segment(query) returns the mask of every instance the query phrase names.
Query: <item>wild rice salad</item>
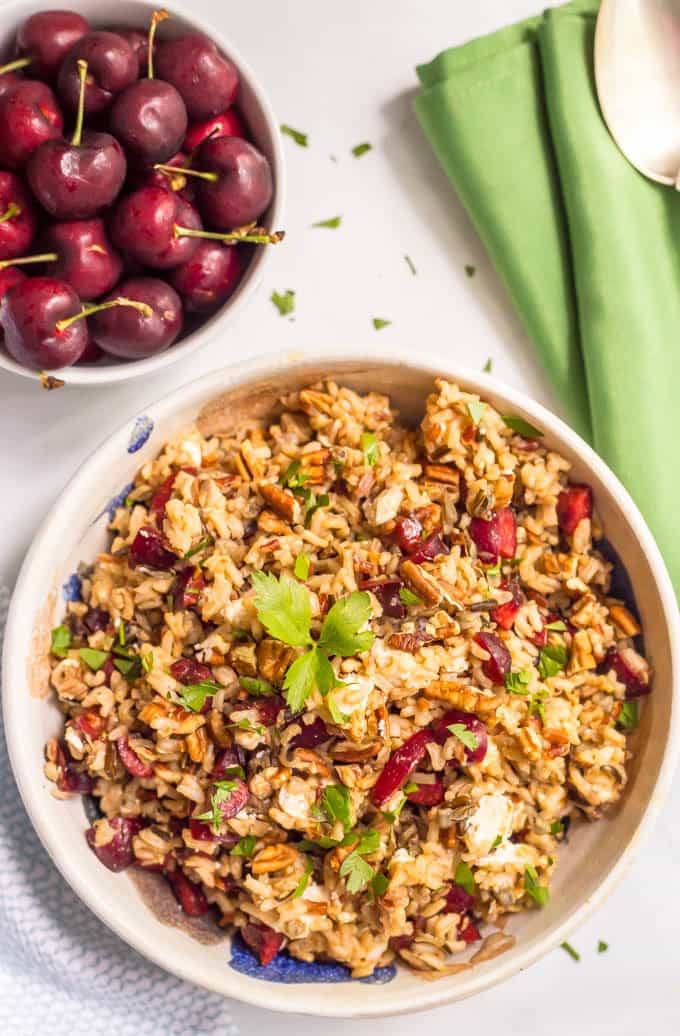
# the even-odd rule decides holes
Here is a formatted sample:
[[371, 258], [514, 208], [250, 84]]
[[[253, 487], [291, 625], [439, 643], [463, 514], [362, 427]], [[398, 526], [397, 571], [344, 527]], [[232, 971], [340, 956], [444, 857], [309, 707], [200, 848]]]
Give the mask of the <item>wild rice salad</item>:
[[52, 633], [51, 684], [65, 718], [63, 737], [48, 744], [46, 772], [58, 795], [91, 794], [102, 812], [86, 835], [100, 861], [114, 871], [132, 865], [164, 874], [186, 915], [212, 914], [219, 925], [236, 929], [264, 966], [282, 949], [301, 960], [331, 959], [361, 977], [398, 957], [424, 974], [452, 972], [485, 923], [500, 928], [507, 913], [543, 907], [571, 818], [596, 819], [619, 798], [626, 783], [626, 734], [637, 725], [637, 698], [650, 691], [650, 669], [633, 644], [641, 629], [626, 605], [609, 596], [611, 566], [593, 545], [601, 536], [589, 486], [569, 483], [569, 462], [542, 444], [540, 430], [439, 379], [417, 430], [400, 425], [384, 394], [361, 395], [329, 381], [284, 397], [269, 422], [243, 420], [234, 432], [205, 437], [194, 427], [141, 468], [128, 498], [112, 519], [110, 549], [82, 572], [82, 596]]

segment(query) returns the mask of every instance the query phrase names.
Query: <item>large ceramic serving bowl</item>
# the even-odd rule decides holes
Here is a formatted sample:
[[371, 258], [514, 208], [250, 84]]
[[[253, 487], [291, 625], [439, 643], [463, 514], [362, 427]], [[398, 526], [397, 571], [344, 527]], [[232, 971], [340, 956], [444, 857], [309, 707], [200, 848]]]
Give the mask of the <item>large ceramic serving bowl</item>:
[[[20, 792], [37, 832], [59, 869], [84, 902], [126, 941], [167, 970], [214, 991], [275, 1010], [348, 1017], [389, 1015], [431, 1007], [466, 997], [506, 979], [564, 940], [611, 891], [632, 861], [663, 804], [679, 745], [677, 692], [680, 685], [680, 642], [677, 605], [666, 570], [649, 530], [626, 491], [602, 461], [564, 423], [541, 406], [489, 376], [462, 370], [442, 357], [423, 361], [419, 348], [382, 354], [374, 346], [305, 354], [269, 356], [216, 372], [178, 390], [131, 420], [99, 447], [68, 485], [36, 537], [24, 563], [12, 601], [6, 637], [3, 676], [5, 724], [10, 754]], [[644, 703], [641, 724], [633, 738], [629, 785], [618, 808], [596, 825], [577, 824], [561, 853], [549, 905], [514, 916], [507, 928], [516, 938], [514, 949], [456, 975], [428, 982], [401, 968], [384, 969], [378, 980], [351, 981], [344, 969], [321, 964], [307, 965], [285, 958], [261, 970], [237, 944], [200, 945], [182, 930], [162, 924], [142, 903], [129, 873], [115, 875], [104, 868], [87, 846], [83, 833], [88, 825], [80, 797], [57, 802], [43, 773], [43, 745], [60, 731], [62, 717], [48, 695], [45, 663], [49, 629], [60, 621], [66, 599], [77, 589], [73, 574], [80, 560], [91, 561], [106, 545], [107, 510], [132, 479], [139, 466], [153, 457], [166, 439], [193, 422], [221, 396], [219, 411], [237, 421], [239, 412], [266, 413], [274, 397], [327, 374], [359, 391], [373, 389], [389, 393], [405, 421], [417, 422], [437, 374], [442, 374], [490, 400], [503, 413], [520, 414], [545, 432], [545, 442], [574, 462], [573, 477], [591, 484], [608, 539], [626, 563], [645, 633], [645, 647], [654, 669], [654, 692]]]
[[[213, 40], [222, 54], [230, 59], [239, 72], [240, 85], [237, 103], [244, 115], [252, 140], [270, 161], [274, 184], [273, 199], [261, 222], [273, 231], [282, 228], [285, 187], [284, 159], [277, 119], [263, 87], [250, 66], [225, 35], [211, 23], [196, 17], [188, 4], [157, 3], [153, 0], [119, 0], [110, 6], [98, 0], [55, 0], [37, 5], [35, 0], [18, 0], [0, 5], [0, 57], [11, 53], [18, 25], [36, 11], [54, 8], [74, 10], [87, 18], [94, 29], [130, 26], [145, 29], [153, 11], [163, 7], [172, 16], [159, 27], [157, 39], [169, 39], [188, 31], [201, 31]], [[256, 247], [236, 290], [218, 310], [164, 351], [140, 360], [119, 360], [114, 357], [103, 357], [95, 364], [62, 368], [54, 373], [68, 385], [101, 387], [154, 373], [164, 367], [186, 358], [217, 335], [227, 336], [233, 319], [243, 308], [261, 283], [273, 246]], [[25, 377], [39, 379], [39, 373], [17, 363], [7, 352], [0, 339], [0, 368]]]

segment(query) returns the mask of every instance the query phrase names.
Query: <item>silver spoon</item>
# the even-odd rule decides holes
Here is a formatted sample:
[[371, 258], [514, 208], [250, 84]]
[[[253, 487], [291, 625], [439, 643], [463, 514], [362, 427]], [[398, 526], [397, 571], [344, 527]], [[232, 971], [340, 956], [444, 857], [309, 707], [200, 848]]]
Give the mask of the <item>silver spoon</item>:
[[596, 87], [602, 113], [613, 139], [631, 164], [647, 177], [680, 189], [680, 0], [602, 0], [596, 26], [594, 55]]

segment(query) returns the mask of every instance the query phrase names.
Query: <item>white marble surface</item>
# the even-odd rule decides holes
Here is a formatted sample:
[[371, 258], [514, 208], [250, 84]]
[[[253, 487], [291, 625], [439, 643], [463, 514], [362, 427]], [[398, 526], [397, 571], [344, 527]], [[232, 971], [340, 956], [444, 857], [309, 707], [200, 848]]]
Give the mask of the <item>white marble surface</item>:
[[[268, 89], [280, 119], [310, 134], [308, 150], [286, 140], [289, 180], [287, 240], [278, 250], [258, 297], [224, 337], [182, 366], [169, 368], [157, 377], [106, 390], [43, 392], [33, 383], [0, 372], [1, 499], [0, 580], [11, 585], [35, 529], [78, 465], [110, 431], [149, 402], [202, 373], [273, 348], [356, 342], [411, 345], [426, 351], [430, 342], [475, 367], [493, 357], [494, 373], [559, 409], [515, 316], [473, 230], [428, 149], [411, 112], [415, 63], [429, 59], [437, 50], [535, 11], [538, 0], [345, 0], [341, 5], [309, 0], [255, 0], [229, 5], [212, 0], [192, 0], [191, 6], [220, 25], [255, 66]], [[680, 861], [680, 788], [676, 780], [674, 800], [625, 881], [606, 906], [572, 938], [583, 959], [577, 964], [559, 950], [507, 984], [470, 1001], [418, 1016], [367, 1022], [323, 1022], [324, 1033], [366, 1036], [396, 1032], [415, 1035], [425, 1023], [430, 1034], [520, 1032], [525, 1036], [571, 1036], [576, 1031], [594, 1036], [672, 1035], [680, 1030], [678, 865]], [[312, 1019], [280, 1016], [234, 1004], [243, 1033], [316, 1036], [320, 1025]], [[297, 291], [295, 321], [283, 320], [268, 299], [273, 289]], [[309, 229], [312, 222], [338, 215], [344, 217], [340, 230]], [[374, 150], [360, 159], [351, 157], [350, 147], [368, 139]], [[393, 321], [379, 333], [371, 328], [373, 315]], [[606, 954], [596, 954], [598, 938], [611, 944]], [[403, 258], [410, 255], [418, 271], [413, 277]], [[477, 267], [473, 279], [465, 276], [465, 263]]]

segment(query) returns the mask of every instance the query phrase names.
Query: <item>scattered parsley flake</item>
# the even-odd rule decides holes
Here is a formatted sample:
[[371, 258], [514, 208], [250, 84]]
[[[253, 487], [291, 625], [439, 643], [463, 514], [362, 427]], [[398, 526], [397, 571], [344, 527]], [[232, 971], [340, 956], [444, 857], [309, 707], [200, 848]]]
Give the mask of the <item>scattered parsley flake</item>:
[[506, 426], [519, 435], [526, 439], [542, 438], [544, 433], [536, 428], [522, 417], [515, 415], [501, 416]]
[[183, 706], [187, 709], [194, 712], [200, 712], [204, 705], [207, 698], [217, 693], [222, 689], [221, 685], [207, 681], [202, 681], [198, 683], [182, 686], [178, 695]]
[[200, 541], [197, 545], [184, 554], [183, 559], [185, 560], [190, 558], [213, 545], [214, 541], [211, 537], [206, 537]]
[[103, 666], [110, 656], [109, 652], [101, 651], [90, 648], [81, 648], [79, 651], [79, 657], [92, 671], [97, 672]]
[[360, 439], [360, 444], [363, 452], [365, 464], [369, 466], [374, 466], [380, 458], [380, 450], [377, 438], [372, 432], [362, 432]]
[[417, 276], [417, 271], [415, 266], [410, 256], [408, 255], [404, 255], [404, 259], [409, 269], [413, 276]]
[[539, 907], [544, 907], [547, 903], [549, 899], [549, 893], [547, 888], [538, 884], [538, 877], [535, 868], [531, 866], [526, 866], [524, 874], [524, 888], [527, 893]]
[[256, 836], [250, 835], [241, 838], [231, 850], [229, 855], [240, 856], [248, 858], [252, 856], [254, 852], [257, 840]]
[[558, 645], [547, 645], [540, 650], [539, 657], [539, 662], [538, 666], [541, 679], [547, 679], [556, 675], [565, 667], [568, 658], [568, 654], [566, 646], [560, 644]]
[[423, 600], [409, 589], [403, 586], [399, 591], [399, 598], [402, 603], [406, 605], [423, 605]]
[[308, 885], [310, 877], [312, 873], [314, 865], [314, 861], [309, 857], [307, 857], [303, 874], [295, 889], [291, 895], [290, 899], [296, 899], [301, 897], [305, 891]]
[[172, 593], [167, 593], [165, 600], [165, 607], [168, 612], [174, 612], [174, 597]]
[[563, 822], [559, 819], [552, 822], [550, 826], [550, 833], [555, 836], [560, 834], [564, 832], [565, 828]]
[[472, 278], [476, 272], [476, 267], [471, 264], [467, 264], [464, 266], [464, 270], [468, 278]]
[[220, 807], [237, 787], [237, 782], [229, 780], [222, 780], [214, 782], [215, 791], [211, 795], [211, 809], [203, 814], [195, 815], [195, 819], [209, 822], [214, 832], [219, 831], [223, 819]]
[[121, 620], [118, 625], [117, 630], [118, 638], [118, 642], [121, 647], [125, 647], [126, 643], [125, 627], [125, 623]]
[[308, 147], [308, 134], [299, 131], [286, 124], [281, 124], [280, 129], [281, 133], [290, 137], [299, 147]]
[[571, 944], [566, 941], [560, 944], [562, 949], [576, 962], [580, 962], [581, 957], [579, 953], [575, 950]]
[[150, 673], [154, 666], [154, 656], [152, 651], [142, 655], [141, 658], [142, 667], [145, 673]]
[[608, 943], [602, 940], [599, 940], [597, 946], [597, 952], [602, 953], [607, 951], [609, 947]]
[[410, 781], [404, 786], [403, 790], [406, 795], [410, 794], [419, 790], [419, 786], [415, 781]]
[[341, 877], [346, 877], [347, 881], [346, 885], [348, 893], [353, 894], [359, 892], [371, 881], [374, 876], [375, 872], [372, 866], [366, 861], [354, 850], [344, 859], [340, 867], [339, 873]]
[[492, 566], [485, 568], [484, 572], [486, 577], [491, 576], [499, 575], [501, 572], [501, 562], [500, 557], [497, 562]]
[[360, 157], [372, 149], [372, 145], [368, 142], [362, 142], [362, 143], [355, 145], [351, 150], [352, 155], [356, 158]]
[[302, 581], [306, 581], [309, 575], [311, 564], [309, 557], [306, 554], [302, 553], [296, 557], [294, 565], [294, 574], [296, 578]]
[[452, 723], [446, 729], [452, 734], [469, 750], [474, 751], [479, 746], [479, 741], [475, 734], [462, 723]]
[[463, 888], [469, 895], [474, 896], [476, 893], [476, 885], [473, 873], [467, 864], [462, 861], [458, 863], [454, 876], [455, 883]]
[[542, 724], [545, 724], [545, 701], [549, 696], [547, 691], [543, 690], [537, 692], [529, 698], [528, 709], [528, 714], [530, 718], [533, 715], [538, 715]]
[[352, 826], [349, 790], [343, 785], [327, 785], [324, 789], [319, 804], [325, 818], [330, 823], [340, 822], [347, 833]]
[[259, 735], [265, 734], [265, 728], [261, 725], [254, 724], [246, 717], [243, 718], [229, 723], [228, 726], [245, 731], [251, 731], [255, 732]]
[[565, 624], [562, 620], [556, 620], [545, 625], [545, 629], [549, 631], [562, 632], [567, 630], [567, 626]]
[[231, 632], [232, 638], [236, 641], [241, 642], [248, 639], [249, 634], [247, 630], [242, 629], [238, 628], [234, 628]]
[[390, 883], [389, 877], [382, 872], [378, 872], [374, 876], [371, 882], [371, 888], [375, 898], [380, 898], [384, 895], [388, 888]]
[[65, 657], [72, 641], [71, 632], [66, 626], [62, 624], [52, 629], [51, 634], [51, 653], [58, 657]]
[[629, 700], [622, 703], [617, 719], [617, 724], [627, 731], [632, 731], [637, 728], [639, 721], [638, 702], [635, 700]]
[[387, 319], [376, 317], [372, 317], [372, 323], [375, 330], [380, 330], [390, 325], [391, 321]]
[[313, 223], [311, 228], [324, 228], [335, 229], [341, 226], [342, 217], [340, 215], [335, 217]]
[[295, 311], [295, 291], [291, 290], [287, 290], [281, 294], [273, 290], [270, 299], [278, 310], [280, 316], [286, 316]]
[[489, 357], [481, 370], [485, 373], [491, 373], [492, 369], [493, 362], [491, 357]]
[[503, 836], [499, 834], [498, 834], [495, 839], [491, 846], [492, 850], [498, 847], [503, 841]]
[[526, 670], [521, 670], [516, 672], [512, 672], [506, 675], [505, 680], [505, 687], [510, 693], [517, 694], [526, 694], [528, 685], [532, 674]]
[[308, 480], [309, 475], [301, 472], [301, 461], [295, 458], [288, 466], [281, 476], [279, 482], [284, 488], [296, 489], [302, 487], [304, 483]]
[[467, 403], [467, 409], [474, 425], [478, 425], [481, 418], [486, 408], [486, 404], [478, 400]]
[[239, 682], [247, 691], [257, 696], [270, 696], [276, 693], [276, 691], [272, 684], [263, 679], [241, 676]]

